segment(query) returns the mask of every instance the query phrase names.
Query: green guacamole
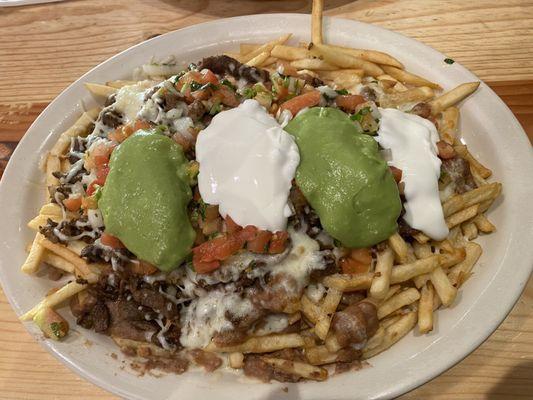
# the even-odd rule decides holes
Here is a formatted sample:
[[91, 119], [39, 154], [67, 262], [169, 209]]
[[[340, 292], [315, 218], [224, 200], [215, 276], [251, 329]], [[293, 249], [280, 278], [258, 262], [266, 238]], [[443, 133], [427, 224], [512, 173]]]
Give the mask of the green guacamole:
[[110, 168], [99, 204], [107, 232], [119, 238], [129, 250], [139, 258], [156, 266], [161, 270], [168, 271], [178, 267], [182, 260], [190, 253], [195, 235], [187, 214], [187, 206], [192, 197], [186, 171], [187, 161], [180, 146], [168, 137], [149, 131], [139, 131], [127, 139], [114, 150], [110, 162]]
[[371, 246], [386, 239], [396, 231], [401, 205], [396, 183], [385, 161], [380, 157], [376, 141], [369, 136], [361, 133], [345, 113], [337, 109], [316, 107], [294, 118], [284, 129], [295, 137], [300, 153], [301, 161], [296, 174], [296, 182], [307, 200], [317, 213], [325, 230], [345, 246], [355, 248]]

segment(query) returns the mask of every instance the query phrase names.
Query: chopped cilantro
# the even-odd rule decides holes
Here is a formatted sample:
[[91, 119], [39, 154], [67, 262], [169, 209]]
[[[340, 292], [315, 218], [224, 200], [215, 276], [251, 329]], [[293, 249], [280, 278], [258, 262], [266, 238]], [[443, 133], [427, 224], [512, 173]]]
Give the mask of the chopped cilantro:
[[53, 335], [57, 338], [61, 338], [65, 335], [64, 334], [62, 327], [62, 324], [58, 322], [52, 322], [50, 325], [51, 330]]
[[199, 83], [195, 81], [192, 81], [190, 84], [190, 88], [191, 92], [197, 91], [198, 90], [202, 88], [202, 84]]
[[336, 90], [336, 93], [339, 95], [347, 95], [350, 93], [345, 89], [339, 89], [341, 90]]
[[357, 113], [351, 116], [350, 117], [351, 120], [361, 122], [364, 116], [371, 112], [370, 107], [364, 107]]
[[222, 104], [221, 106], [220, 102], [215, 102], [211, 107], [209, 113], [211, 115], [215, 115], [221, 111], [222, 109]]
[[339, 240], [335, 239], [334, 238], [334, 243], [335, 247], [342, 247], [342, 244]]
[[185, 70], [177, 74], [174, 78], [174, 83], [178, 83], [178, 81], [188, 72]]
[[235, 91], [237, 89], [229, 80], [225, 79], [224, 78], [221, 82], [221, 84], [230, 88]]
[[200, 199], [199, 206], [199, 212], [202, 219], [203, 220], [205, 220], [206, 216], [206, 211], [207, 205], [201, 200]]
[[198, 69], [197, 65], [193, 63], [190, 63], [188, 67], [189, 71], [196, 70]]
[[257, 92], [252, 88], [244, 88], [242, 91], [242, 96], [247, 99], [250, 99], [256, 96]]
[[444, 62], [451, 65], [452, 64], [455, 62], [453, 59], [449, 58], [446, 58], [445, 57]]

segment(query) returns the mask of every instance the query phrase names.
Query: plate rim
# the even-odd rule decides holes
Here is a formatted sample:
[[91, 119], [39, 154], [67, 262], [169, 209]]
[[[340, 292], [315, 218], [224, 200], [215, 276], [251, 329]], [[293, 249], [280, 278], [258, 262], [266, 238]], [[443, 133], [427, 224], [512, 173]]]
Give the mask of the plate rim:
[[[278, 17], [310, 20], [310, 16], [306, 14], [292, 13], [268, 13], [264, 14], [255, 14], [225, 18], [221, 18], [177, 29], [136, 44], [106, 59], [86, 72], [60, 92], [47, 106], [32, 123], [18, 144], [10, 159], [14, 159], [22, 150], [29, 137], [28, 133], [43, 119], [60, 120], [47, 115], [58, 100], [62, 98], [69, 89], [86, 81], [86, 77], [99, 69], [105, 64], [113, 62], [134, 49], [146, 46], [182, 31], [203, 30], [219, 24], [226, 24], [233, 21], [243, 21], [249, 19], [261, 19], [267, 17]], [[389, 391], [380, 393], [379, 396], [385, 398], [394, 397], [412, 390], [428, 382], [454, 366], [478, 348], [498, 327], [508, 315], [520, 297], [528, 281], [533, 268], [532, 262], [527, 277], [525, 269], [523, 275], [524, 279], [518, 283], [516, 293], [508, 296], [505, 306], [505, 312], [491, 321], [490, 329], [486, 329], [474, 339], [469, 341], [466, 347], [470, 349], [454, 356], [442, 366], [430, 368], [423, 378], [415, 378], [402, 381]], [[96, 385], [112, 393], [129, 398], [144, 399], [135, 394], [124, 390], [110, 382], [100, 378], [76, 363], [45, 340], [37, 340], [39, 344], [71, 370]], [[435, 49], [415, 39], [398, 32], [375, 25], [347, 18], [331, 17], [325, 16], [325, 28], [336, 21], [342, 21], [357, 25], [363, 25], [367, 29], [400, 36], [409, 42], [409, 46], [416, 47], [439, 56], [445, 56]], [[513, 130], [520, 131], [521, 135], [514, 138], [523, 144], [531, 147], [526, 134], [516, 117], [499, 96], [486, 84], [473, 73], [457, 62], [454, 65], [481, 82], [494, 99], [498, 100], [512, 118]], [[6, 286], [4, 279], [3, 268], [0, 268], [0, 282], [11, 306], [17, 316], [21, 316], [21, 311], [15, 303], [13, 293]], [[5, 178], [0, 181], [0, 205], [7, 186]], [[13, 163], [9, 161], [4, 172], [4, 177], [13, 174]], [[22, 323], [26, 329], [35, 340], [35, 336], [28, 328], [28, 323]], [[218, 44], [213, 40], [212, 45]]]

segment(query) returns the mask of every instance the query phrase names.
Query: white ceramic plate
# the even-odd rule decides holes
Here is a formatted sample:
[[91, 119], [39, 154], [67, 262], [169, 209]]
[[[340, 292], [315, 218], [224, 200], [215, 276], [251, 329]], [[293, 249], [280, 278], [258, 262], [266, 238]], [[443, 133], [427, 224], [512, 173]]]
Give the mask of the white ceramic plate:
[[[279, 384], [263, 384], [249, 381], [232, 372], [219, 372], [209, 375], [196, 371], [179, 376], [169, 375], [159, 378], [147, 376], [141, 378], [119, 368], [121, 363], [108, 355], [118, 351], [107, 337], [75, 327], [78, 332], [62, 343], [40, 340], [44, 347], [74, 371], [97, 385], [129, 399], [275, 399], [368, 399], [393, 397], [419, 386], [452, 366], [472, 351], [496, 329], [518, 298], [530, 274], [533, 257], [533, 226], [531, 173], [533, 166], [531, 146], [519, 124], [508, 108], [484, 83], [462, 107], [461, 131], [470, 148], [482, 161], [494, 170], [494, 179], [504, 183], [504, 195], [489, 214], [499, 231], [480, 239], [485, 252], [474, 271], [474, 276], [465, 284], [452, 308], [439, 311], [435, 330], [429, 335], [410, 334], [389, 350], [372, 359], [370, 368], [333, 377], [325, 383]], [[18, 269], [25, 257], [24, 248], [34, 235], [25, 225], [37, 212], [44, 199], [44, 184], [38, 165], [41, 155], [52, 146], [58, 135], [72, 123], [82, 110], [82, 103], [89, 105], [93, 101], [83, 86], [83, 82], [98, 82], [129, 77], [133, 69], [153, 57], [160, 58], [172, 54], [188, 62], [236, 48], [238, 42], [262, 42], [289, 31], [294, 34], [294, 41], [309, 40], [310, 18], [304, 15], [279, 14], [248, 16], [210, 22], [163, 35], [128, 49], [90, 71], [59, 95], [35, 121], [13, 154], [0, 186], [0, 277], [7, 296], [18, 316], [32, 307], [51, 286], [46, 280], [24, 276]], [[398, 34], [370, 25], [343, 19], [325, 19], [326, 40], [331, 43], [386, 51], [404, 62], [407, 69], [439, 83], [446, 89], [478, 78], [456, 63], [451, 66], [443, 62], [445, 56], [426, 46]], [[27, 329], [38, 338], [42, 337], [34, 326], [27, 324]], [[288, 385], [288, 393], [281, 391]]]

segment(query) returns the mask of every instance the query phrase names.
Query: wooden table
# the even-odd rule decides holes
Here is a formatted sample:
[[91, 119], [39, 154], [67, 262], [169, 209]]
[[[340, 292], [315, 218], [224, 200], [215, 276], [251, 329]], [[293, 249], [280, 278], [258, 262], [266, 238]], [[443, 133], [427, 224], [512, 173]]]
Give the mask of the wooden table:
[[[309, 12], [309, 2], [297, 0], [277, 1], [139, 0], [93, 1], [71, 1], [33, 6], [0, 9], [0, 174], [11, 153], [29, 125], [56, 95], [83, 73], [114, 54], [154, 35], [209, 20], [245, 14], [276, 12]], [[533, 2], [526, 0], [479, 0], [468, 2], [460, 0], [423, 0], [401, 1], [397, 0], [359, 1], [327, 0], [326, 14], [373, 23], [404, 34], [430, 45], [463, 64], [491, 86], [511, 108], [533, 141]], [[512, 312], [494, 334], [479, 348], [459, 364], [427, 384], [406, 395], [406, 399], [430, 398], [435, 399], [494, 399], [533, 398], [533, 279]], [[25, 331], [0, 290], [0, 399], [71, 399], [74, 392], [78, 398], [111, 399], [115, 397], [78, 377], [44, 351]]]

